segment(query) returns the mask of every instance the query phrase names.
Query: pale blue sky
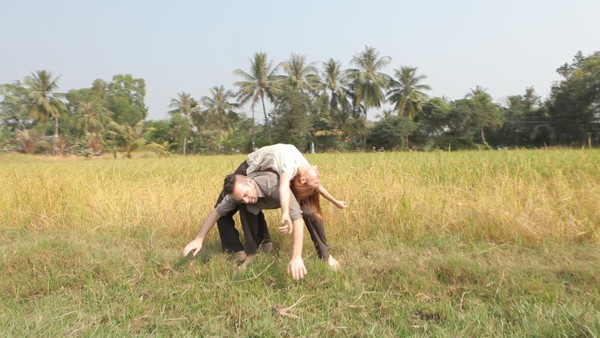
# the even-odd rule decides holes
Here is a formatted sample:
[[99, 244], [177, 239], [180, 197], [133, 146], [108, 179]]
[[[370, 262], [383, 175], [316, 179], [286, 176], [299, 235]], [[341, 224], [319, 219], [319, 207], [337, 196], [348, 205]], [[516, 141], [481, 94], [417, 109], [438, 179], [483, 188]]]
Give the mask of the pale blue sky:
[[334, 57], [346, 68], [350, 67], [350, 59], [368, 44], [393, 60], [384, 71], [391, 75], [400, 66], [413, 66], [428, 77], [425, 82], [433, 87], [429, 96], [445, 96], [454, 100], [462, 97], [477, 85], [484, 86], [497, 102], [510, 95], [522, 94], [527, 86], [533, 86], [543, 98], [547, 97], [553, 81], [560, 79], [554, 70], [570, 60], [579, 49], [586, 55], [600, 49], [600, 1], [596, 0], [488, 0], [423, 1], [375, 0], [368, 1], [342, 0], [269, 1], [263, 0], [183, 1], [104, 0], [100, 1], [68, 0], [5, 1], [0, 8], [1, 51], [0, 56], [0, 84], [22, 79], [37, 70], [45, 69], [60, 77], [60, 91], [90, 87], [94, 79], [110, 80], [115, 74], [128, 74], [145, 79], [147, 88], [146, 103], [149, 108], [149, 119], [164, 119], [171, 99], [184, 90], [197, 98], [210, 94], [208, 89], [219, 84], [234, 90], [234, 69], [248, 70], [251, 56], [262, 50], [275, 62], [285, 61], [292, 52], [305, 55], [309, 61], [321, 62]]

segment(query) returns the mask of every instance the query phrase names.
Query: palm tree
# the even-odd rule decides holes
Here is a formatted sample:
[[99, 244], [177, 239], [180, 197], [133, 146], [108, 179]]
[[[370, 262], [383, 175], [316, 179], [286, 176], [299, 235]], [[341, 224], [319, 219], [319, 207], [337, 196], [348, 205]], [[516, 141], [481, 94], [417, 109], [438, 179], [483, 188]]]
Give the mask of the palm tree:
[[429, 85], [419, 83], [427, 77], [424, 75], [416, 75], [417, 68], [403, 66], [400, 70], [396, 69], [395, 74], [396, 79], [392, 79], [390, 83], [390, 89], [387, 93], [388, 101], [394, 105], [394, 110], [412, 120], [413, 120], [415, 115], [421, 108], [422, 103], [426, 101], [429, 97], [422, 91], [432, 89]]
[[370, 106], [379, 108], [385, 100], [385, 96], [383, 91], [388, 85], [390, 78], [387, 74], [380, 72], [392, 59], [387, 56], [379, 57], [379, 53], [372, 47], [365, 46], [365, 50], [354, 56], [351, 60], [351, 64], [356, 65], [357, 68], [348, 70], [348, 77], [352, 84], [355, 95], [355, 100], [354, 104], [356, 108], [362, 102], [365, 109], [364, 114], [367, 121], [367, 110]]
[[393, 117], [393, 111], [389, 109], [385, 109], [378, 115], [381, 119], [385, 120], [389, 119]]
[[[272, 103], [281, 92], [281, 83], [282, 77], [276, 74], [281, 64], [274, 66], [272, 62], [268, 61], [266, 53], [262, 52], [257, 52], [251, 62], [251, 67], [250, 74], [238, 68], [233, 72], [244, 79], [233, 84], [239, 88], [238, 99], [242, 105], [251, 100], [251, 109], [253, 110], [256, 103], [260, 100], [263, 110], [265, 124], [268, 128], [269, 124], [265, 104], [265, 95]], [[270, 131], [269, 133], [269, 141], [270, 139]]]
[[[196, 100], [192, 97], [190, 93], [182, 92], [178, 94], [177, 98], [172, 98], [169, 107], [174, 109], [168, 112], [171, 116], [184, 118], [188, 123], [193, 133], [197, 133], [198, 129], [194, 123], [192, 115], [198, 111], [198, 104]], [[185, 128], [183, 144], [183, 155], [186, 155], [187, 145], [189, 134], [189, 130]]]
[[536, 95], [534, 87], [531, 86], [526, 88], [526, 91], [524, 96], [523, 97], [523, 102], [525, 106], [526, 111], [529, 112], [539, 107], [540, 103], [540, 96]]
[[131, 126], [126, 123], [120, 125], [113, 121], [108, 126], [106, 134], [109, 138], [109, 143], [112, 147], [114, 156], [116, 159], [116, 151], [117, 141], [120, 145], [120, 149], [125, 152], [128, 159], [132, 159], [132, 152], [147, 145], [146, 139], [143, 137], [145, 121], [141, 119], [135, 126]]
[[465, 98], [469, 99], [482, 98], [489, 98], [491, 102], [491, 95], [487, 93], [487, 89], [479, 85], [476, 85], [476, 87], [469, 90], [471, 91], [465, 95]]
[[102, 135], [103, 135], [106, 126], [112, 121], [111, 113], [97, 100], [80, 101], [75, 110], [76, 110], [75, 117], [77, 126], [84, 131], [86, 138], [88, 138], [88, 148], [93, 150], [94, 154], [95, 153], [101, 150]]
[[110, 116], [111, 112], [106, 109], [99, 101], [84, 101], [79, 103], [76, 109], [76, 117], [78, 125], [81, 129], [95, 136], [100, 136], [104, 130], [106, 125], [112, 121]]
[[235, 113], [235, 109], [239, 108], [239, 103], [231, 102], [230, 99], [235, 99], [235, 93], [230, 90], [225, 90], [224, 86], [219, 87], [215, 86], [210, 89], [211, 95], [202, 97], [200, 102], [207, 109], [205, 110], [209, 124], [212, 125], [222, 132], [230, 129], [232, 121], [230, 119]]
[[347, 90], [344, 86], [344, 74], [342, 70], [340, 62], [330, 58], [328, 61], [322, 64], [320, 89], [321, 93], [317, 101], [317, 105], [321, 107], [321, 111], [330, 121], [333, 128], [338, 130], [342, 130], [350, 118], [349, 114], [350, 106], [349, 98], [347, 94]]
[[51, 73], [44, 70], [40, 70], [25, 79], [29, 92], [28, 96], [31, 101], [31, 105], [29, 111], [29, 115], [40, 122], [45, 122], [50, 116], [54, 121], [54, 140], [55, 146], [58, 139], [60, 114], [67, 111], [65, 103], [59, 99], [63, 95], [55, 92], [58, 86], [59, 77], [53, 79]]
[[307, 64], [305, 56], [292, 53], [289, 60], [288, 60], [282, 64], [283, 70], [287, 76], [286, 81], [286, 85], [293, 90], [298, 90], [304, 93], [312, 92], [318, 84], [318, 69], [312, 64], [314, 63]]

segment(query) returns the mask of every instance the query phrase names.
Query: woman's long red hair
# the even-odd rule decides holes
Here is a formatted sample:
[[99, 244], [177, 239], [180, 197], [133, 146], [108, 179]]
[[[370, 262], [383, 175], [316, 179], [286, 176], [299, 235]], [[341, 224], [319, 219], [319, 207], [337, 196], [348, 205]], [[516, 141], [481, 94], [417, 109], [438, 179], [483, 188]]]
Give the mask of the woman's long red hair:
[[298, 180], [294, 179], [291, 183], [291, 189], [296, 199], [301, 207], [308, 207], [316, 216], [320, 220], [322, 220], [322, 210], [320, 204], [320, 199], [318, 191], [305, 185], [301, 184]]

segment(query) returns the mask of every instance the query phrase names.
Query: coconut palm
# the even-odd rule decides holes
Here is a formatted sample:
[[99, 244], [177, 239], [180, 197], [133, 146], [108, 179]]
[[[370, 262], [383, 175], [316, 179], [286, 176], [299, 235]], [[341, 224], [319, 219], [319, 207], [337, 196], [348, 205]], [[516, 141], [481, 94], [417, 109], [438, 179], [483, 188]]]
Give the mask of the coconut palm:
[[412, 120], [417, 112], [421, 110], [421, 106], [429, 97], [423, 92], [432, 88], [428, 85], [419, 83], [427, 77], [424, 75], [416, 75], [417, 68], [404, 66], [395, 70], [395, 78], [391, 79], [390, 86], [390, 90], [386, 94], [390, 103], [394, 104], [394, 110]]
[[190, 93], [182, 92], [178, 94], [177, 98], [172, 98], [169, 107], [173, 109], [168, 112], [171, 116], [179, 114], [184, 118], [189, 121], [191, 127], [194, 127], [193, 117], [192, 114], [197, 111], [198, 104], [196, 100], [192, 97]]
[[31, 104], [29, 111], [29, 115], [40, 122], [45, 122], [49, 117], [54, 119], [54, 142], [56, 143], [58, 139], [60, 114], [67, 111], [64, 102], [60, 100], [61, 94], [54, 92], [58, 88], [58, 84], [59, 77], [53, 78], [51, 73], [44, 70], [40, 70], [26, 78], [25, 82], [28, 87], [29, 94], [28, 94]]
[[292, 53], [289, 59], [282, 64], [282, 68], [286, 75], [285, 84], [293, 90], [298, 90], [304, 93], [308, 93], [314, 91], [318, 85], [318, 69], [312, 64], [314, 63], [307, 64], [305, 56]]
[[362, 101], [364, 108], [364, 116], [367, 121], [367, 111], [369, 107], [375, 107], [379, 108], [385, 100], [384, 90], [386, 89], [390, 79], [390, 76], [380, 71], [392, 60], [387, 56], [379, 57], [379, 53], [372, 47], [365, 46], [365, 49], [351, 59], [351, 63], [358, 68], [348, 69], [348, 77], [351, 82], [354, 93], [354, 106], [358, 107]]
[[350, 118], [349, 114], [350, 108], [350, 99], [344, 86], [344, 73], [340, 62], [331, 58], [322, 64], [320, 90], [321, 93], [317, 100], [317, 104], [320, 108], [322, 114], [329, 119], [330, 123], [334, 129], [342, 130]]
[[189, 125], [189, 128], [183, 128], [184, 139], [183, 142], [183, 154], [186, 155], [188, 139], [190, 132], [197, 133], [198, 129], [194, 122], [193, 117], [198, 111], [198, 102], [192, 97], [190, 93], [182, 92], [178, 94], [177, 98], [172, 98], [169, 107], [173, 109], [168, 112], [172, 117], [185, 119]]
[[[237, 95], [240, 103], [244, 104], [251, 100], [251, 106], [252, 112], [257, 102], [260, 101], [262, 106], [264, 116], [265, 124], [268, 128], [269, 123], [265, 103], [265, 95], [272, 103], [281, 92], [281, 83], [282, 77], [276, 74], [281, 64], [274, 66], [272, 62], [268, 61], [266, 53], [262, 52], [257, 52], [251, 62], [251, 68], [249, 73], [237, 68], [233, 73], [243, 78], [243, 80], [235, 82], [234, 85], [240, 88]], [[270, 132], [269, 137], [270, 140]]]
[[491, 102], [491, 95], [487, 93], [487, 89], [479, 85], [476, 85], [476, 87], [469, 90], [471, 91], [465, 95], [465, 98], [470, 99], [478, 98], [485, 99], [489, 99]]
[[526, 88], [526, 91], [524, 96], [523, 97], [523, 104], [525, 105], [525, 109], [528, 113], [532, 111], [540, 106], [540, 96], [536, 95], [535, 90], [532, 86]]
[[210, 96], [205, 96], [201, 98], [201, 104], [207, 109], [205, 110], [209, 126], [211, 125], [222, 132], [227, 131], [231, 126], [231, 117], [235, 116], [235, 111], [239, 106], [239, 104], [235, 102], [231, 102], [235, 97], [235, 93], [230, 90], [225, 90], [224, 86], [215, 86], [209, 90], [211, 92]]
[[76, 108], [76, 116], [77, 126], [84, 131], [97, 137], [101, 135], [104, 130], [106, 125], [112, 121], [110, 116], [111, 112], [106, 109], [99, 101], [82, 101]]
[[116, 151], [118, 145], [121, 151], [125, 152], [127, 158], [132, 159], [132, 152], [145, 146], [147, 142], [143, 136], [144, 132], [145, 121], [141, 120], [135, 126], [131, 126], [126, 123], [120, 125], [113, 121], [108, 124], [106, 134], [108, 139], [107, 142], [112, 149], [114, 157], [116, 157]]

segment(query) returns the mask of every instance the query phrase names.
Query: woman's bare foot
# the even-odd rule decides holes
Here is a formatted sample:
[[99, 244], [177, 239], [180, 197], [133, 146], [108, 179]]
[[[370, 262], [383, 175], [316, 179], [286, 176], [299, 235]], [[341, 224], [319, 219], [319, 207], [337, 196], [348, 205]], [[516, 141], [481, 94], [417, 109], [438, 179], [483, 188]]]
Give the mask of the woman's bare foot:
[[329, 257], [327, 261], [328, 266], [333, 270], [337, 270], [341, 268], [341, 266], [339, 262], [331, 255], [329, 255]]

